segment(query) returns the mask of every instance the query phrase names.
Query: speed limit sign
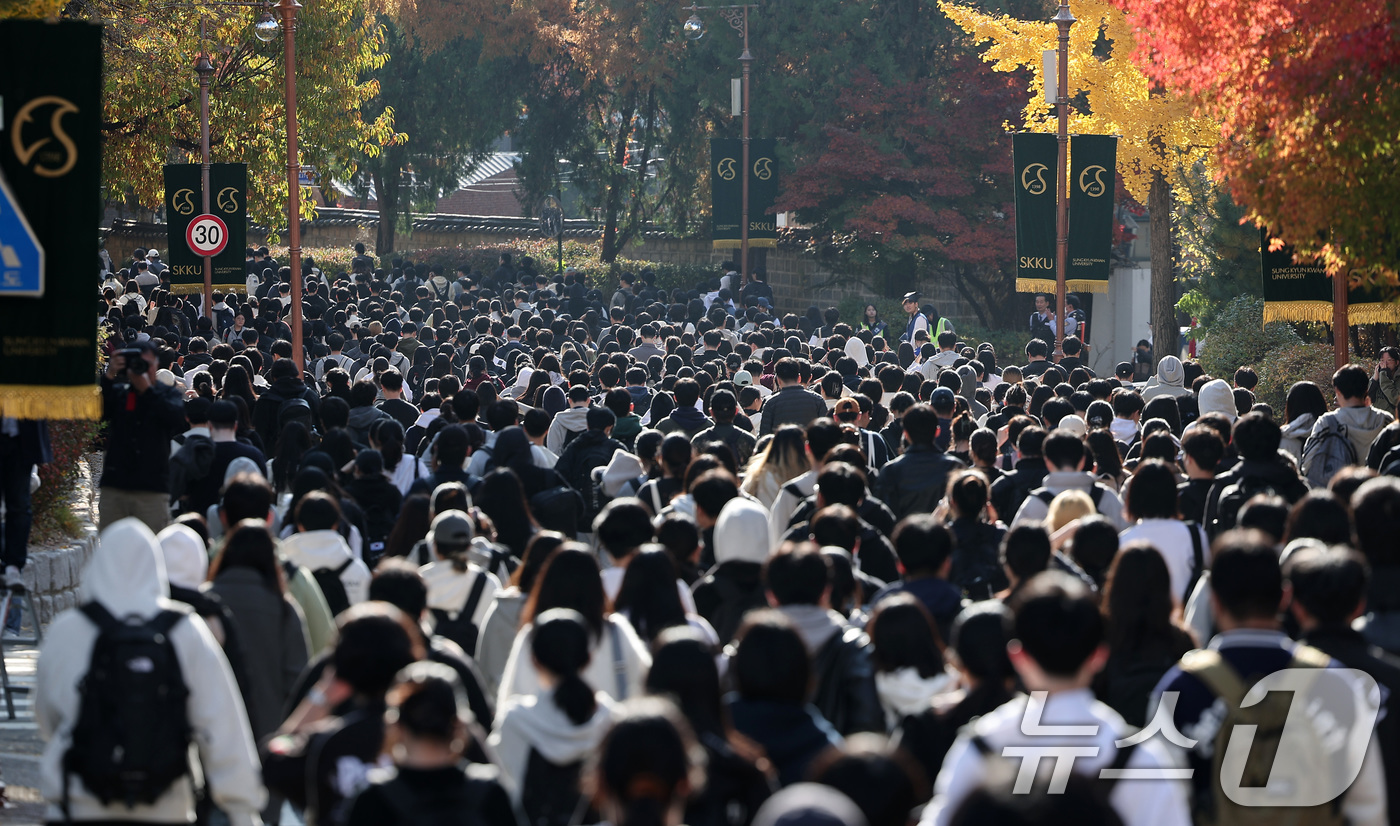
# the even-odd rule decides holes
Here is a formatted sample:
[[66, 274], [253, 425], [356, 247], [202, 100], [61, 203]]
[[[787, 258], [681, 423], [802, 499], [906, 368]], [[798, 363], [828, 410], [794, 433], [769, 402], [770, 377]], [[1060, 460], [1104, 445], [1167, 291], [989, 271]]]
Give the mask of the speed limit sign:
[[229, 233], [227, 226], [221, 218], [212, 214], [201, 214], [192, 220], [186, 229], [186, 240], [189, 247], [196, 255], [213, 257], [223, 252], [227, 245]]

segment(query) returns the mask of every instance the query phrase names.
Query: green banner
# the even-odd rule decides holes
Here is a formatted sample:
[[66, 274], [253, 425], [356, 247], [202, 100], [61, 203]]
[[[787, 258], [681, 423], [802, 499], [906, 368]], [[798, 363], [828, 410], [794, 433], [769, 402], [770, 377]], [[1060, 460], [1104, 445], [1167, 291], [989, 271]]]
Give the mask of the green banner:
[[1013, 167], [1014, 171], [1017, 269], [1016, 290], [1022, 292], [1054, 292], [1056, 287], [1055, 265], [1056, 261], [1056, 186], [1057, 140], [1055, 135], [1035, 133], [1018, 133], [1013, 136]]
[[1067, 289], [1072, 292], [1107, 293], [1110, 273], [1116, 167], [1116, 136], [1077, 135], [1070, 138], [1069, 205]]
[[101, 418], [101, 396], [95, 382], [97, 345], [94, 301], [98, 259], [101, 198], [99, 130], [102, 119], [102, 28], [85, 22], [0, 21], [0, 169], [45, 252], [45, 291], [41, 298], [0, 297], [0, 414], [9, 417], [42, 419]]
[[[1271, 238], [1267, 230], [1261, 229], [1262, 282], [1265, 301], [1264, 322], [1283, 321], [1303, 321], [1331, 324], [1333, 320], [1333, 283], [1322, 263], [1308, 260], [1296, 261], [1294, 249], [1289, 244], [1270, 251]], [[1383, 287], [1353, 287], [1348, 289], [1348, 324], [1352, 326], [1364, 324], [1400, 322], [1400, 304], [1395, 301], [1394, 291]]]
[[[171, 291], [178, 294], [201, 293], [203, 288], [203, 258], [192, 251], [185, 240], [188, 224], [202, 212], [201, 166], [197, 164], [169, 164], [164, 167], [165, 201], [168, 253], [165, 260], [170, 269]], [[229, 239], [224, 252], [213, 258], [213, 287], [215, 291], [246, 291], [246, 270], [245, 261], [247, 218], [247, 165], [239, 163], [213, 163], [210, 169], [210, 212], [223, 220], [228, 227]]]
[[[711, 139], [712, 239], [714, 248], [737, 248], [741, 247], [742, 202], [742, 139]], [[775, 247], [777, 238], [776, 217], [772, 211], [778, 192], [778, 168], [775, 139], [752, 138], [750, 142], [749, 185], [749, 247]]]

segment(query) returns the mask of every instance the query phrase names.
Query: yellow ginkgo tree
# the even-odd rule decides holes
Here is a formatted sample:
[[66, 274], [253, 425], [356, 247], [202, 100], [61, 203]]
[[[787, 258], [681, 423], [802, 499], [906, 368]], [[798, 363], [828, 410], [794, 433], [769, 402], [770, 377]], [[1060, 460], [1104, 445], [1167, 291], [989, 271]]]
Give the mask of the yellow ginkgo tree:
[[[1071, 0], [1070, 8], [1077, 22], [1071, 27], [1069, 49], [1069, 133], [1118, 135], [1118, 171], [1129, 194], [1149, 209], [1152, 280], [1151, 316], [1157, 357], [1173, 353], [1177, 334], [1171, 235], [1173, 184], [1182, 170], [1213, 163], [1213, 149], [1220, 139], [1218, 124], [1197, 114], [1190, 103], [1156, 88], [1131, 59], [1136, 46], [1131, 18], [1107, 0]], [[1032, 131], [1054, 133], [1057, 127], [1055, 107], [1043, 99], [1042, 53], [1058, 46], [1058, 29], [1050, 21], [1025, 21], [950, 2], [940, 2], [940, 9], [979, 43], [990, 43], [982, 55], [998, 71], [1030, 70], [1029, 99], [1023, 113], [1024, 127]]]

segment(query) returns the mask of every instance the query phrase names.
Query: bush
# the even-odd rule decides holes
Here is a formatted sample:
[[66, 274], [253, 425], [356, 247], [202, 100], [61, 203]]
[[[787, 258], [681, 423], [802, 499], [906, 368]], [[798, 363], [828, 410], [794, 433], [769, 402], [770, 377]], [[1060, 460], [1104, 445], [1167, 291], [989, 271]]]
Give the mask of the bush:
[[49, 431], [53, 454], [53, 462], [39, 466], [40, 486], [32, 498], [34, 517], [33, 530], [36, 537], [76, 536], [75, 526], [80, 528], [69, 507], [69, 501], [82, 480], [79, 462], [86, 453], [90, 452], [92, 443], [100, 428], [99, 422], [79, 420], [54, 420], [49, 422]]
[[1258, 371], [1272, 350], [1303, 346], [1303, 342], [1291, 324], [1285, 322], [1263, 323], [1263, 298], [1246, 294], [1235, 298], [1215, 317], [1211, 333], [1204, 345], [1198, 360], [1207, 373], [1213, 377], [1229, 379], [1239, 366], [1252, 366]]
[[[1256, 401], [1269, 403], [1280, 421], [1284, 415], [1284, 404], [1288, 390], [1295, 382], [1310, 381], [1318, 385], [1331, 406], [1333, 399], [1331, 382], [1335, 367], [1334, 349], [1329, 343], [1299, 343], [1270, 350], [1254, 368], [1259, 377], [1259, 383], [1255, 389]], [[1369, 373], [1375, 368], [1375, 359], [1362, 357], [1353, 350], [1350, 354], [1351, 363], [1360, 365]]]

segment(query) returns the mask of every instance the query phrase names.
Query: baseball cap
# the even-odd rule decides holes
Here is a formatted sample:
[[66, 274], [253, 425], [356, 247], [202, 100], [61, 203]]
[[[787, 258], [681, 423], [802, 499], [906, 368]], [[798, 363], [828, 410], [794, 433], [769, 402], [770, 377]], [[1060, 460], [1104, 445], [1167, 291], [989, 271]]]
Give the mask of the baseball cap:
[[930, 402], [935, 407], [947, 407], [952, 406], [956, 403], [956, 399], [955, 395], [951, 389], [946, 387], [940, 387], [933, 391]]
[[434, 518], [431, 527], [432, 542], [435, 548], [464, 548], [469, 545], [474, 536], [474, 527], [470, 519], [462, 510], [448, 510]]
[[920, 299], [920, 294], [916, 291], [912, 291], [905, 294], [902, 299], [902, 303], [908, 303], [912, 302], [917, 303]]
[[853, 421], [859, 416], [860, 410], [859, 404], [856, 400], [849, 398], [844, 398], [837, 401], [833, 411], [834, 417], [840, 421]]
[[740, 370], [734, 374], [733, 382], [736, 387], [746, 387], [753, 385], [753, 378], [750, 372], [746, 370]]
[[1087, 425], [1085, 420], [1076, 415], [1066, 415], [1059, 422], [1056, 429], [1070, 432], [1082, 439], [1087, 433]]

